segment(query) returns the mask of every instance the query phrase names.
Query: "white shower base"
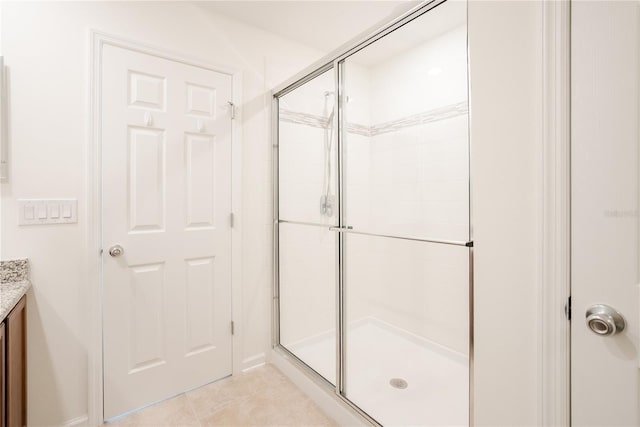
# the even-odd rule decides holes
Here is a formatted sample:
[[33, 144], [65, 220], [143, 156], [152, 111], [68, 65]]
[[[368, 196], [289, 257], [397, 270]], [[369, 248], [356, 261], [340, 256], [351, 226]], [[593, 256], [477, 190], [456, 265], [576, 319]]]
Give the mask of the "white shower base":
[[[366, 318], [349, 325], [346, 341], [347, 350], [346, 371], [346, 397], [384, 426], [436, 426], [449, 425], [464, 426], [468, 425], [469, 392], [468, 357], [373, 318]], [[286, 346], [289, 350], [323, 376], [333, 382], [335, 375], [335, 334], [326, 333]], [[408, 383], [407, 389], [398, 389], [391, 386], [389, 382], [393, 378], [401, 378]]]

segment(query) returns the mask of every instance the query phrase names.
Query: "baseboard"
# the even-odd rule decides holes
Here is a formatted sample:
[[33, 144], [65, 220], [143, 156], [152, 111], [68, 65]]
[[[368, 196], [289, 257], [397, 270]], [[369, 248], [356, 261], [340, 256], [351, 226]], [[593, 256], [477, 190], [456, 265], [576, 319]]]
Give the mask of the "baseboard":
[[266, 353], [260, 353], [255, 355], [254, 355], [244, 359], [242, 362], [241, 371], [244, 372], [261, 366], [266, 363]]
[[89, 419], [88, 415], [83, 415], [81, 416], [80, 416], [64, 422], [62, 425], [64, 427], [73, 427], [84, 426], [88, 426], [88, 423]]

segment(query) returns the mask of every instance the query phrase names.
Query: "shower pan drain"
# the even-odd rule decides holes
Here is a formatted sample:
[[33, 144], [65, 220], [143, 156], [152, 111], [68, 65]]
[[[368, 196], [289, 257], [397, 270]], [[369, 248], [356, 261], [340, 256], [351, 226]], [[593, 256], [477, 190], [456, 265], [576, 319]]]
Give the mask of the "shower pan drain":
[[392, 378], [389, 382], [392, 387], [399, 389], [405, 389], [409, 386], [406, 380], [399, 378]]

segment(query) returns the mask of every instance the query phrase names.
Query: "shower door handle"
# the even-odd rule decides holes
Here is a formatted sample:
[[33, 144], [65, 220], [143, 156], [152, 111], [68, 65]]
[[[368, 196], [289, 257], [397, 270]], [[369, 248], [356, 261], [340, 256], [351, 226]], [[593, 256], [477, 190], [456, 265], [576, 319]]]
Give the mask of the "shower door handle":
[[329, 226], [329, 231], [333, 231], [342, 232], [350, 230], [354, 229], [353, 228], [352, 226], [346, 226], [342, 227], [336, 226], [331, 226], [330, 228]]

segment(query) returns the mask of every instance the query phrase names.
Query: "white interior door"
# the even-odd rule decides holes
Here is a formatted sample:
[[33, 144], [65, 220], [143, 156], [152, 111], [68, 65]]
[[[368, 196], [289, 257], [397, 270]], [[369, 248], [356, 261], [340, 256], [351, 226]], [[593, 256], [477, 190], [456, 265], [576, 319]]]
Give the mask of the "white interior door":
[[[104, 415], [107, 419], [226, 376], [232, 373], [231, 336], [231, 237], [229, 217], [231, 206], [231, 117], [227, 102], [231, 100], [232, 79], [229, 75], [113, 46], [104, 46], [102, 71], [102, 134], [104, 326]], [[123, 253], [110, 255], [109, 250], [118, 244]]]
[[[639, 336], [638, 219], [638, 201], [639, 185], [638, 166], [640, 50], [640, 4], [636, 1], [573, 1], [572, 6], [572, 321], [572, 425], [577, 426], [640, 426]], [[620, 313], [627, 322], [623, 331], [611, 336], [599, 335], [587, 326], [586, 312], [593, 304], [606, 304]], [[601, 333], [606, 331], [608, 317], [600, 315], [592, 318], [592, 326]]]

